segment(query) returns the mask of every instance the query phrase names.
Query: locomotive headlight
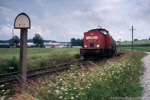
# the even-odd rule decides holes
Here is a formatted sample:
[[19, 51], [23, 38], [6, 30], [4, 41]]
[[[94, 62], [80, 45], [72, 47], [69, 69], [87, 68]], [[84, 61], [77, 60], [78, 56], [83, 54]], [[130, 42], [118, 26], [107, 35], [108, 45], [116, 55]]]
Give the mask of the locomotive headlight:
[[83, 46], [86, 48], [87, 46], [88, 45]]
[[99, 45], [96, 46], [99, 47]]

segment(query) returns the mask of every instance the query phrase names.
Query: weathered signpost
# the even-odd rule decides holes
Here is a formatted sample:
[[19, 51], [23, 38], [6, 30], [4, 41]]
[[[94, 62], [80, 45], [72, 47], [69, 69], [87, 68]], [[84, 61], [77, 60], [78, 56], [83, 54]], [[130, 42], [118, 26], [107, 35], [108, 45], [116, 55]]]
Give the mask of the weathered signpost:
[[24, 13], [22, 13], [18, 15], [15, 19], [14, 24], [14, 28], [16, 29], [20, 29], [20, 75], [21, 73], [20, 81], [20, 85], [22, 89], [24, 89], [26, 84], [26, 79], [27, 65], [27, 35], [28, 31], [27, 31], [31, 26], [30, 18]]

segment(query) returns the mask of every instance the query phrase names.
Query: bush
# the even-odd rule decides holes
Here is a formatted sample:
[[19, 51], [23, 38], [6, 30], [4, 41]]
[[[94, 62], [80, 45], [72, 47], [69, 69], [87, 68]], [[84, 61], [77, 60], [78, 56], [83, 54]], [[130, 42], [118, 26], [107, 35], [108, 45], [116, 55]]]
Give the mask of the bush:
[[73, 56], [77, 59], [80, 59], [81, 57], [81, 55], [80, 54], [76, 54]]
[[16, 59], [16, 57], [11, 58], [13, 59], [8, 60], [7, 65], [7, 72], [14, 72], [19, 70], [19, 60]]
[[40, 63], [40, 67], [46, 67], [46, 63], [47, 62], [43, 61]]
[[1, 60], [0, 67], [0, 74], [6, 74], [4, 73], [14, 72], [19, 70], [19, 61], [20, 60], [16, 59], [16, 57], [14, 57], [10, 59], [5, 60], [7, 59], [0, 59]]

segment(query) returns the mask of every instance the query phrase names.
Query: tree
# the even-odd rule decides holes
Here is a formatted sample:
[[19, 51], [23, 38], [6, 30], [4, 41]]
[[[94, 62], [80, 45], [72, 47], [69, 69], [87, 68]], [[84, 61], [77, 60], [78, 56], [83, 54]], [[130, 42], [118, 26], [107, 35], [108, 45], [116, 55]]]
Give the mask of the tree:
[[80, 42], [80, 46], [84, 47], [84, 42], [83, 41], [85, 40], [81, 39]]
[[75, 38], [71, 38], [71, 46], [76, 46], [76, 39]]
[[138, 39], [134, 39], [134, 41], [138, 41]]
[[34, 43], [36, 47], [43, 47], [44, 46], [44, 42], [42, 37], [38, 34], [35, 34], [34, 38], [33, 36], [33, 43]]
[[71, 46], [83, 46], [83, 39], [79, 39], [71, 38]]
[[20, 42], [20, 41], [19, 37], [15, 35], [11, 40], [10, 38], [10, 46], [15, 47], [17, 47], [19, 42]]

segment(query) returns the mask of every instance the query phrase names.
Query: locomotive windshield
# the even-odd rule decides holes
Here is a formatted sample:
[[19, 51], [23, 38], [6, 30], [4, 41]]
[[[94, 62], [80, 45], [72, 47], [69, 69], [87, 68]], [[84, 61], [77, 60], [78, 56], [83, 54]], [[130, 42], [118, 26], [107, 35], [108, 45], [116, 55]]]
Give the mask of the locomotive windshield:
[[95, 42], [97, 40], [88, 40], [88, 42]]

